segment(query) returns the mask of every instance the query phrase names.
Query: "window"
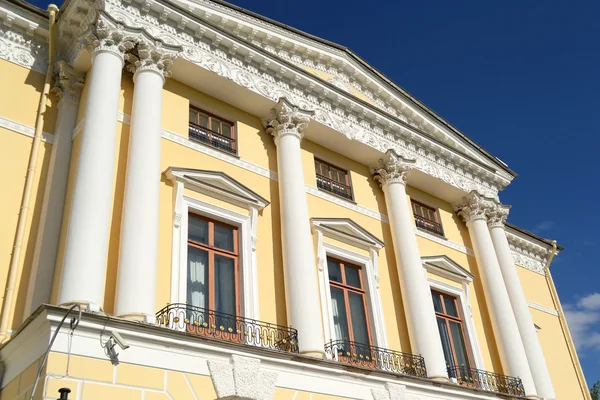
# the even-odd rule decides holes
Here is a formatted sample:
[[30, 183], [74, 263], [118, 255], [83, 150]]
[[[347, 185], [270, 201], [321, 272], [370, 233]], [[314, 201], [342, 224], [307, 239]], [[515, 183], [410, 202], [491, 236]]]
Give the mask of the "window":
[[435, 209], [427, 206], [418, 202], [411, 200], [414, 215], [416, 226], [425, 230], [432, 233], [442, 236], [444, 235], [438, 211]]
[[461, 367], [468, 370], [471, 366], [464, 333], [463, 324], [459, 311], [459, 306], [457, 298], [436, 291], [432, 291], [433, 302], [439, 331], [441, 339], [446, 362], [449, 367]]
[[[187, 274], [187, 290], [186, 299], [189, 306], [214, 311], [217, 319], [227, 320], [226, 326], [236, 322], [234, 316], [240, 316], [238, 258], [239, 260], [238, 239], [238, 232], [237, 228], [193, 214], [189, 214], [188, 223], [188, 251]], [[200, 318], [210, 324], [223, 325], [225, 322], [213, 321], [206, 321], [212, 317]], [[219, 314], [228, 314], [228, 316], [219, 317]]]
[[371, 339], [369, 326], [367, 318], [367, 311], [365, 298], [365, 288], [360, 267], [335, 259], [328, 257], [327, 260], [334, 325], [335, 333], [337, 340], [349, 341], [366, 345], [371, 345]]
[[234, 124], [216, 116], [196, 108], [190, 107], [189, 112], [189, 137], [191, 140], [198, 141], [227, 152], [237, 154], [236, 138]]
[[321, 160], [315, 159], [315, 164], [317, 183], [318, 188], [332, 193], [347, 199], [352, 200], [353, 198], [349, 173], [345, 170], [336, 167]]

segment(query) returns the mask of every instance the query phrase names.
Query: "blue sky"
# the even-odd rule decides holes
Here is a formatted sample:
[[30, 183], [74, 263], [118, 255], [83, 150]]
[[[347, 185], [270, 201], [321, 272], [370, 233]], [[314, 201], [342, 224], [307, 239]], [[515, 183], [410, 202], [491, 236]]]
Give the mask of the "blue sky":
[[[597, 45], [600, 40], [600, 2], [582, 0], [575, 3], [555, 0], [454, 1], [438, 0], [420, 2], [337, 0], [296, 2], [256, 0], [232, 0], [235, 4], [315, 35], [347, 46], [506, 163], [519, 175], [500, 197], [503, 203], [513, 205], [509, 221], [542, 236], [558, 240], [566, 249], [554, 261], [551, 268], [563, 304], [571, 313], [571, 324], [588, 384], [600, 379], [600, 267], [593, 254], [600, 245], [600, 213], [598, 209], [600, 163], [598, 117], [600, 113], [600, 52]], [[44, 1], [35, 3], [45, 8]]]

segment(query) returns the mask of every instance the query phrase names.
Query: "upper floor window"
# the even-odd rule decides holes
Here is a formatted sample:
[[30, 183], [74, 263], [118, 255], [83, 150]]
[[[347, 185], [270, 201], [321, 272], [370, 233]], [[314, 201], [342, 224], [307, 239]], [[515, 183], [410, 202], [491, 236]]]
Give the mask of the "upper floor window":
[[236, 134], [233, 123], [194, 107], [190, 107], [189, 114], [189, 139], [199, 141], [221, 150], [235, 154], [237, 153], [236, 138]]
[[[234, 227], [190, 213], [188, 219], [187, 293], [186, 298], [188, 305], [233, 316], [240, 316], [239, 282], [238, 263], [239, 259], [238, 238], [238, 229]], [[226, 318], [229, 322], [232, 318]]]
[[465, 338], [462, 319], [460, 315], [458, 302], [457, 298], [437, 291], [432, 291], [433, 302], [444, 354], [447, 365], [453, 367], [455, 366], [460, 367], [471, 368], [471, 364]]
[[432, 233], [442, 236], [444, 235], [440, 219], [439, 212], [435, 209], [427, 206], [421, 203], [411, 200], [415, 221], [417, 227], [424, 229]]
[[349, 171], [341, 169], [323, 161], [315, 158], [315, 164], [317, 183], [318, 188], [335, 194], [350, 200], [353, 200], [352, 190], [351, 185]]
[[327, 263], [330, 286], [330, 290], [332, 305], [332, 310], [335, 333], [337, 339], [367, 345], [371, 345], [371, 338], [367, 315], [365, 287], [362, 276], [360, 267], [335, 259], [328, 257]]

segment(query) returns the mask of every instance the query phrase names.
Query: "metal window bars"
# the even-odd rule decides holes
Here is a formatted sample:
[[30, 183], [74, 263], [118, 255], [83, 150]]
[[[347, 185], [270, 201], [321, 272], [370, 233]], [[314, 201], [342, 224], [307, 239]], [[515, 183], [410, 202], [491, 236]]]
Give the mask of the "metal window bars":
[[525, 391], [520, 378], [513, 377], [477, 369], [472, 368], [465, 366], [448, 366], [447, 368], [449, 377], [454, 380], [460, 385], [489, 391], [507, 395], [520, 396], [525, 396]]
[[352, 200], [352, 191], [350, 186], [341, 183], [331, 179], [325, 176], [317, 174], [316, 176], [318, 188], [332, 193], [347, 199]]
[[228, 137], [204, 127], [195, 124], [190, 122], [189, 125], [189, 138], [192, 140], [201, 142], [209, 145], [215, 148], [234, 154], [236, 154], [235, 139]]

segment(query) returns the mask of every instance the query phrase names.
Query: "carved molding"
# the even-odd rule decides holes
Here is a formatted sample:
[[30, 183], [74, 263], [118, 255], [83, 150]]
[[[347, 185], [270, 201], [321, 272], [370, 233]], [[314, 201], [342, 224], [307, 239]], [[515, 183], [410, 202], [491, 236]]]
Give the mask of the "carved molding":
[[291, 134], [302, 140], [306, 126], [309, 124], [312, 113], [308, 111], [301, 110], [292, 104], [285, 98], [280, 98], [276, 106], [270, 110], [269, 116], [263, 119], [263, 123], [266, 129], [267, 134], [272, 135], [276, 140], [276, 144], [278, 138], [284, 135]]
[[413, 396], [407, 394], [406, 386], [402, 385], [394, 384], [390, 383], [386, 383], [384, 388], [372, 388], [371, 393], [374, 400], [419, 400], [419, 397]]
[[207, 361], [208, 367], [218, 399], [272, 400], [274, 393], [278, 373], [261, 368], [259, 359], [232, 355], [228, 362], [223, 362], [211, 360]]
[[495, 227], [501, 227], [503, 228], [509, 213], [510, 206], [508, 206], [496, 203], [492, 203], [489, 210], [487, 214], [488, 221], [488, 225], [490, 228]]
[[377, 167], [371, 169], [371, 173], [373, 174], [374, 178], [380, 185], [383, 189], [387, 185], [393, 183], [398, 183], [405, 184], [409, 173], [414, 168], [415, 160], [409, 160], [402, 157], [397, 154], [392, 150], [388, 150], [383, 158], [380, 159]]
[[126, 52], [130, 51], [134, 48], [136, 40], [129, 32], [125, 31], [121, 26], [113, 24], [106, 18], [101, 16], [92, 27], [93, 33], [88, 34], [85, 38], [85, 42], [87, 50], [92, 53], [106, 52], [110, 52], [117, 55], [123, 59]]
[[78, 73], [64, 61], [59, 61], [57, 64], [57, 69], [56, 73], [55, 84], [51, 91], [56, 94], [59, 101], [66, 100], [75, 103], [79, 102], [80, 95], [84, 85], [84, 79], [83, 74]]
[[44, 39], [30, 36], [24, 31], [14, 26], [0, 25], [0, 58], [15, 64], [32, 69], [40, 73], [46, 74], [48, 62], [48, 48]]
[[559, 316], [559, 314], [558, 310], [535, 303], [528, 301], [528, 306], [531, 308], [547, 313], [554, 316]]
[[493, 200], [480, 195], [476, 192], [471, 192], [461, 200], [459, 204], [455, 206], [455, 210], [460, 217], [467, 223], [480, 219], [487, 220], [487, 216], [493, 209], [494, 204]]
[[160, 42], [151, 43], [150, 41], [141, 39], [133, 49], [125, 54], [126, 70], [134, 74], [134, 80], [137, 73], [144, 71], [152, 71], [158, 73], [165, 79], [171, 76], [170, 68], [177, 56], [177, 51], [164, 48]]

